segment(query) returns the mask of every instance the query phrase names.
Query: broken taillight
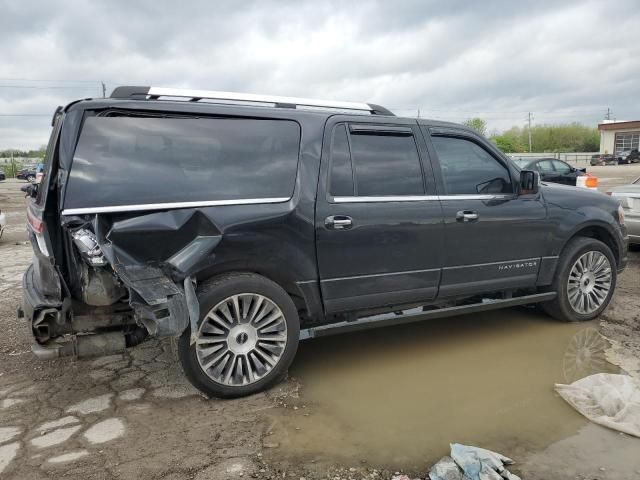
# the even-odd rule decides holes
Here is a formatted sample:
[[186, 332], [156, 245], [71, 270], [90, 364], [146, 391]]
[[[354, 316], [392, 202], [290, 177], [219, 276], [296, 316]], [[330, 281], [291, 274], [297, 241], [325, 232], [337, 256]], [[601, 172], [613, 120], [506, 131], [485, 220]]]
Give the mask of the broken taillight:
[[43, 233], [44, 231], [44, 223], [32, 213], [30, 209], [28, 209], [27, 212], [27, 219], [29, 224], [31, 228], [34, 233]]
[[39, 249], [41, 253], [45, 256], [49, 257], [50, 255], [44, 234], [44, 222], [38, 218], [28, 208], [27, 212], [27, 216], [28, 224], [34, 234]]

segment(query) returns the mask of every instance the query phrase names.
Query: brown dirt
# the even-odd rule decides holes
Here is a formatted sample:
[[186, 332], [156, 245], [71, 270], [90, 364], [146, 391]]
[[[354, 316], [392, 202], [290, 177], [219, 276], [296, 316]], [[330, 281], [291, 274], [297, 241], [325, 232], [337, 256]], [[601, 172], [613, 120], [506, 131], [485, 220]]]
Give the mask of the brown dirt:
[[[394, 472], [376, 464], [376, 459], [353, 458], [351, 462], [326, 459], [322, 462], [307, 461], [287, 455], [272, 434], [274, 413], [285, 411], [300, 414], [305, 398], [305, 375], [300, 375], [301, 394], [297, 382], [290, 380], [267, 392], [242, 399], [227, 401], [203, 398], [186, 382], [176, 361], [174, 345], [169, 341], [151, 341], [125, 353], [93, 360], [62, 359], [46, 362], [36, 360], [30, 352], [26, 326], [16, 318], [15, 311], [21, 300], [20, 276], [30, 260], [31, 247], [24, 243], [24, 201], [19, 191], [20, 182], [0, 182], [0, 208], [8, 214], [9, 226], [0, 242], [0, 410], [0, 477], [7, 480], [72, 478], [95, 479], [220, 479], [246, 477], [267, 478], [389, 478]], [[530, 455], [520, 471], [528, 478], [631, 478], [633, 470], [621, 469], [628, 477], [619, 476], [610, 461], [626, 462], [629, 441], [601, 427], [589, 425], [583, 433]], [[632, 373], [640, 374], [637, 360], [640, 356], [640, 252], [632, 252], [630, 267], [620, 276], [618, 290], [611, 306], [601, 320], [600, 330], [615, 343], [609, 355]], [[456, 439], [442, 438], [443, 446]]]

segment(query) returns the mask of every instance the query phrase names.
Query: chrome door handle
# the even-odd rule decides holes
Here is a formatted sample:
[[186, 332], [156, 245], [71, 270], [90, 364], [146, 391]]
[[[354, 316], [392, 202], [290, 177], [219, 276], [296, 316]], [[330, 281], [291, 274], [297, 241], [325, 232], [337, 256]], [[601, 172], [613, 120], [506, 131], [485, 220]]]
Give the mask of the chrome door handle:
[[461, 210], [463, 211], [458, 211], [456, 214], [456, 220], [459, 222], [474, 222], [478, 220], [479, 219], [479, 215], [476, 211], [466, 210]]
[[338, 215], [334, 216], [330, 216], [325, 219], [325, 224], [326, 228], [339, 230], [340, 229], [344, 229], [348, 228], [352, 226], [352, 221], [351, 217], [346, 216], [342, 215]]

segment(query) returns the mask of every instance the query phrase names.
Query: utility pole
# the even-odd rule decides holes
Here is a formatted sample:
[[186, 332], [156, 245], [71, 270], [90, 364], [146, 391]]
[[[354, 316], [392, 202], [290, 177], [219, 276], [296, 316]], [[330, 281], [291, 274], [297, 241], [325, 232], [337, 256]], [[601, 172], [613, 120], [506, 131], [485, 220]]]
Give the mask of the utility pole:
[[610, 120], [611, 118], [611, 111], [609, 107], [607, 107], [607, 112], [605, 118], [606, 120]]
[[418, 107], [417, 112], [417, 118], [420, 118], [420, 110]]
[[528, 112], [528, 129], [529, 149], [529, 153], [533, 152], [532, 151], [532, 140], [531, 123], [533, 118], [532, 113], [533, 112]]
[[101, 81], [102, 93], [102, 97], [105, 98], [106, 96], [106, 87], [105, 83]]

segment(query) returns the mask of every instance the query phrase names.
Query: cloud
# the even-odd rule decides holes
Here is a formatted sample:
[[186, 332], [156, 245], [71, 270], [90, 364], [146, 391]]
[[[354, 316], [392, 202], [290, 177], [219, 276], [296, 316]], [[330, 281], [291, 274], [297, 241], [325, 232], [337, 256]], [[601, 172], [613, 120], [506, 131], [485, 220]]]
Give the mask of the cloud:
[[0, 148], [35, 148], [47, 142], [51, 114], [56, 106], [75, 99], [102, 95], [100, 81], [106, 82], [108, 91], [120, 84], [169, 86], [238, 91], [371, 102], [381, 104], [401, 115], [417, 115], [458, 122], [476, 115], [486, 119], [490, 130], [524, 124], [526, 112], [533, 111], [536, 123], [579, 121], [595, 126], [610, 106], [617, 118], [632, 119], [640, 116], [639, 73], [640, 46], [635, 28], [640, 22], [640, 12], [633, 0], [605, 2], [499, 2], [402, 0], [397, 2], [227, 1], [106, 1], [87, 2], [62, 0], [58, 2], [3, 2], [0, 23]]

